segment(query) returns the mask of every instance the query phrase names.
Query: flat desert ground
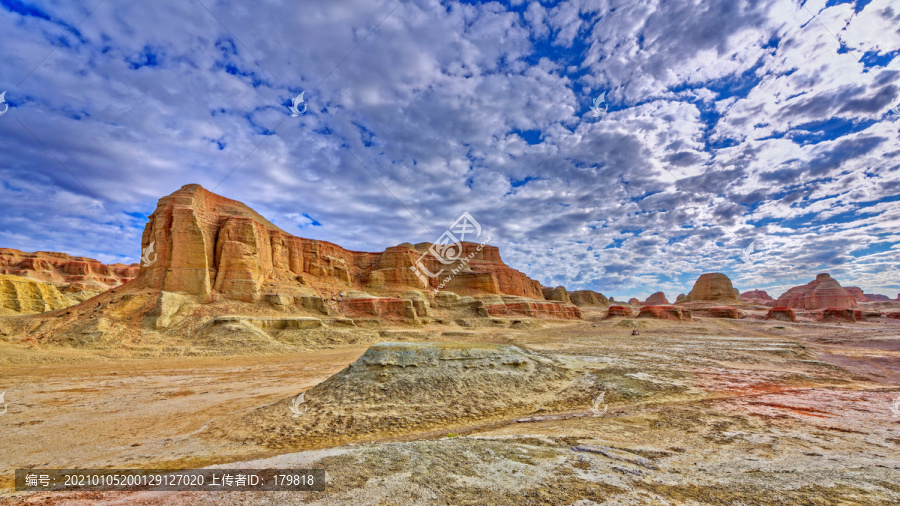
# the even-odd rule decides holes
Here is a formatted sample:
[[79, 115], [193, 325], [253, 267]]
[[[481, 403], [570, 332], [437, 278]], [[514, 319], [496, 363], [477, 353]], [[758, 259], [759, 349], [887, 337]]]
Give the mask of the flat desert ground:
[[[426, 403], [392, 406], [395, 425], [373, 434], [364, 427], [310, 437], [283, 429], [294, 419], [284, 403], [354, 363], [374, 341], [307, 349], [295, 353], [191, 357], [135, 358], [112, 353], [60, 347], [25, 347], [0, 341], [0, 368], [8, 411], [0, 417], [0, 502], [7, 504], [581, 504], [900, 504], [900, 416], [891, 409], [900, 394], [900, 321], [884, 319], [850, 325], [702, 318], [689, 321], [601, 319], [602, 312], [587, 312], [583, 321], [537, 322], [533, 328], [397, 327], [378, 331], [380, 341], [515, 345], [591, 373], [605, 388], [602, 406], [587, 402], [511, 416], [498, 415], [436, 428], [401, 422], [406, 417], [436, 409]], [[12, 476], [16, 468], [193, 468], [204, 467], [325, 468], [329, 483], [321, 492], [14, 492]], [[269, 407], [274, 415], [247, 424], [248, 414]]]

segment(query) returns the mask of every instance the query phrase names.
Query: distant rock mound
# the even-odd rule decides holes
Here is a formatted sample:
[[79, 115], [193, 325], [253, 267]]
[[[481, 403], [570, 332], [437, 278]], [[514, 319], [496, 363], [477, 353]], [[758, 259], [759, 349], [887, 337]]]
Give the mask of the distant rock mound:
[[875, 301], [879, 302], [886, 301], [891, 301], [891, 300], [888, 295], [874, 294], [863, 294], [864, 297], [869, 301]]
[[571, 300], [569, 294], [566, 289], [562, 286], [557, 286], [556, 288], [552, 288], [546, 287], [542, 288], [542, 293], [543, 297], [547, 300], [552, 300], [564, 302], [571, 303]]
[[645, 300], [644, 304], [651, 306], [670, 305], [663, 292], [656, 292], [651, 295]]
[[787, 307], [800, 309], [849, 308], [859, 307], [856, 298], [828, 274], [823, 273], [818, 275], [815, 280], [805, 285], [793, 287], [779, 297], [775, 304], [779, 307]]
[[636, 298], [631, 298], [628, 300], [628, 304], [632, 306], [640, 306], [641, 304], [640, 300]]
[[740, 302], [740, 296], [736, 291], [732, 284], [731, 280], [724, 274], [720, 273], [704, 273], [698, 279], [689, 293], [686, 298], [686, 302], [711, 301]]
[[843, 288], [855, 298], [857, 302], [869, 302], [870, 300], [863, 292], [862, 288], [856, 287], [845, 287]]
[[570, 292], [569, 296], [572, 303], [578, 306], [609, 306], [610, 302], [603, 294], [589, 290], [580, 290], [578, 291]]
[[688, 301], [687, 300], [687, 295], [685, 294], [679, 294], [676, 298], [676, 304], [684, 302]]
[[742, 300], [746, 302], [765, 304], [763, 303], [774, 301], [774, 299], [765, 291], [757, 289], [758, 290], [749, 291], [742, 293], [741, 296]]

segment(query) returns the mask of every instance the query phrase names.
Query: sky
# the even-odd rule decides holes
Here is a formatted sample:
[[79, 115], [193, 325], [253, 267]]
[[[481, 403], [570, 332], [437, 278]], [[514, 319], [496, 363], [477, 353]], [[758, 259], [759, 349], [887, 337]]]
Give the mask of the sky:
[[[113, 262], [138, 262], [141, 232], [158, 199], [191, 182], [243, 202], [292, 235], [330, 241], [352, 250], [377, 251], [400, 243], [435, 242], [464, 211], [477, 220], [506, 263], [548, 286], [595, 290], [619, 299], [662, 291], [672, 300], [705, 272], [724, 272], [739, 290], [765, 289], [773, 297], [826, 271], [844, 285], [895, 297], [900, 288], [900, 5], [890, 1], [603, 0], [480, 2], [417, 0], [248, 1], [0, 0], [0, 93], [5, 92], [0, 119], [0, 246], [29, 251], [58, 251]], [[300, 93], [303, 101], [294, 117], [290, 108]]]

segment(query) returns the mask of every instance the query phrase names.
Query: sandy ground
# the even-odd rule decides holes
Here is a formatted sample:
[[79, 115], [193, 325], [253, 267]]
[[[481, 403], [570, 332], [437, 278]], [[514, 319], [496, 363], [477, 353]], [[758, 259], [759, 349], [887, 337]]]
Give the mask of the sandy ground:
[[[591, 417], [590, 405], [563, 413], [535, 413], [542, 418], [481, 421], [449, 432], [408, 430], [375, 438], [361, 434], [350, 445], [282, 448], [225, 437], [211, 437], [210, 426], [248, 430], [236, 426], [244, 413], [292, 397], [341, 370], [366, 350], [361, 346], [276, 355], [150, 359], [110, 358], [67, 348], [28, 349], [0, 343], [0, 354], [15, 355], [16, 365], [0, 365], [0, 391], [4, 391], [8, 412], [0, 417], [0, 501], [15, 504], [103, 503], [142, 504], [269, 504], [306, 502], [321, 504], [900, 504], [900, 417], [891, 411], [892, 401], [900, 395], [900, 322], [892, 321], [838, 325], [704, 319], [691, 322], [634, 321], [641, 335], [631, 336], [633, 326], [618, 319], [601, 321], [588, 314], [587, 321], [547, 325], [535, 330], [460, 330], [451, 337], [429, 330], [395, 334], [403, 339], [513, 343], [593, 370], [606, 385], [606, 413]], [[329, 485], [323, 492], [227, 493], [68, 493], [23, 494], [11, 492], [13, 470], [20, 467], [95, 468], [114, 467], [185, 468], [213, 465], [236, 467], [323, 467], [329, 472]]]

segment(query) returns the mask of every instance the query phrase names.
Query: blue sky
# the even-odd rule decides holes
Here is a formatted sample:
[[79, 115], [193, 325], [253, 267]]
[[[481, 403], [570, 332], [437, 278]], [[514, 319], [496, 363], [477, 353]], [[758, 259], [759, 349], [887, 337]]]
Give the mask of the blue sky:
[[[340, 0], [331, 2], [229, 1], [156, 2], [0, 0], [0, 85], [10, 109], [0, 117], [0, 246], [84, 255], [108, 262], [134, 262], [140, 257], [140, 234], [158, 199], [191, 182], [244, 202], [292, 234], [331, 241], [354, 250], [376, 251], [404, 242], [434, 241], [464, 210], [477, 219], [509, 264], [547, 285], [594, 289], [618, 297], [685, 293], [702, 272], [726, 272], [741, 291], [760, 288], [774, 295], [827, 271], [845, 285], [894, 296], [900, 291], [897, 255], [900, 179], [900, 100], [900, 8], [888, 1], [657, 1], [471, 2]], [[290, 116], [291, 100], [302, 91], [308, 108], [301, 117]], [[603, 114], [592, 114], [592, 102], [604, 93]]]

